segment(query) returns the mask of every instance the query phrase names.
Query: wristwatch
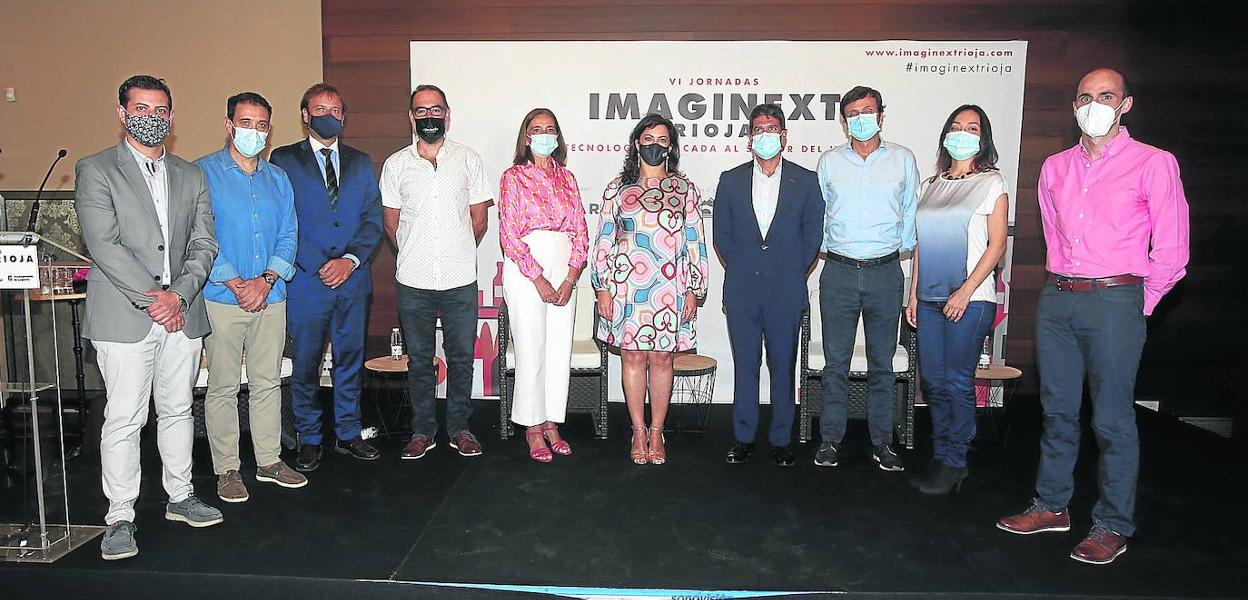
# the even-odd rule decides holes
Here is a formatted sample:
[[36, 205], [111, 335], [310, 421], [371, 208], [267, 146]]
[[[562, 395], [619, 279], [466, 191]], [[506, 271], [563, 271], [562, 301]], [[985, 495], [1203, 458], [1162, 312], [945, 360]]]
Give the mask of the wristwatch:
[[271, 286], [275, 285], [279, 277], [275, 274], [270, 272], [266, 272], [262, 274], [262, 276], [265, 282]]
[[578, 279], [576, 279], [569, 277], [564, 280], [566, 284], [567, 282], [574, 289], [577, 287]]

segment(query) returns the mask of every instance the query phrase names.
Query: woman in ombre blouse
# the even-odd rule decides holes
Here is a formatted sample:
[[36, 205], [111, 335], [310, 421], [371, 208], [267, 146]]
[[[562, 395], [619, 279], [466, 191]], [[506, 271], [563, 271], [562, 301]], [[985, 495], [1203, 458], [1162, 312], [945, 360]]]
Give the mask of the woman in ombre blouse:
[[586, 262], [588, 238], [584, 211], [575, 177], [565, 166], [567, 149], [555, 115], [547, 108], [535, 108], [524, 117], [517, 138], [513, 165], [503, 173], [500, 184], [499, 231], [504, 258], [503, 291], [510, 315], [510, 328], [515, 346], [516, 374], [511, 421], [526, 427], [525, 437], [532, 460], [549, 463], [555, 454], [566, 456], [573, 452], [569, 444], [561, 438], [557, 425], [565, 419], [575, 307], [573, 292]]
[[922, 183], [917, 215], [918, 244], [914, 253], [906, 319], [918, 332], [920, 381], [932, 420], [933, 458], [926, 471], [911, 484], [925, 494], [943, 494], [958, 489], [968, 474], [967, 454], [975, 433], [975, 371], [982, 344], [994, 321], [997, 307], [994, 271], [1006, 248], [1008, 201], [1005, 181], [996, 166], [997, 154], [988, 117], [978, 105], [964, 105], [951, 112], [941, 131], [936, 174]]

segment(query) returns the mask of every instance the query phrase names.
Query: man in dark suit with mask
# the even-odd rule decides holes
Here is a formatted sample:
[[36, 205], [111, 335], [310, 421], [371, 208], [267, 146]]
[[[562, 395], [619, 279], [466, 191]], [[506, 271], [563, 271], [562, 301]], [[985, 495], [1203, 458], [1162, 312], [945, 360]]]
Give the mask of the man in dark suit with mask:
[[319, 387], [319, 370], [327, 334], [332, 345], [335, 451], [360, 460], [376, 460], [380, 452], [361, 438], [360, 400], [367, 313], [372, 288], [370, 262], [382, 231], [380, 195], [369, 155], [339, 142], [347, 110], [341, 95], [333, 86], [319, 82], [304, 93], [300, 110], [310, 137], [294, 144], [273, 150], [269, 161], [286, 171], [293, 188], [299, 228], [295, 275], [289, 285], [288, 332], [293, 344], [292, 402], [300, 445], [295, 468], [306, 473], [318, 469], [321, 456], [322, 412], [316, 397]]
[[806, 279], [821, 247], [824, 204], [815, 173], [781, 157], [787, 141], [784, 112], [775, 104], [763, 104], [752, 109], [750, 143], [753, 160], [722, 173], [714, 202], [713, 240], [725, 267], [723, 304], [726, 312], [734, 363], [734, 444], [725, 457], [728, 463], [744, 463], [753, 454], [759, 418], [759, 376], [764, 345], [768, 361], [772, 420], [768, 435], [774, 464], [786, 467], [794, 465], [791, 436], [795, 407], [794, 375], [801, 318], [808, 301]]

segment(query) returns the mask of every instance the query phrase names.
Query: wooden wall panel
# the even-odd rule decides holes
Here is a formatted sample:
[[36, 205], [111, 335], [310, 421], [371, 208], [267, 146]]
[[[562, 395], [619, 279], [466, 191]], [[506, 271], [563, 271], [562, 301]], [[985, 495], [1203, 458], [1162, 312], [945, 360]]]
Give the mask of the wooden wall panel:
[[[1193, 217], [1193, 259], [1188, 278], [1150, 321], [1150, 341], [1141, 371], [1140, 392], [1182, 409], [1193, 383], [1230, 402], [1221, 372], [1245, 360], [1222, 350], [1227, 324], [1209, 320], [1211, 315], [1236, 321], [1230, 296], [1243, 288], [1244, 269], [1237, 255], [1248, 219], [1248, 204], [1236, 200], [1243, 188], [1242, 168], [1234, 158], [1248, 152], [1248, 140], [1218, 133], [1226, 118], [1242, 119], [1234, 100], [1248, 94], [1248, 69], [1227, 69], [1225, 60], [1242, 34], [1217, 35], [1221, 10], [1201, 10], [1202, 3], [1186, 3], [1183, 13], [1128, 0], [1058, 0], [1049, 2], [997, 0], [699, 0], [692, 2], [636, 0], [322, 0], [325, 79], [341, 88], [350, 105], [348, 132], [351, 142], [369, 152], [377, 164], [410, 141], [405, 111], [409, 86], [408, 43], [412, 40], [723, 40], [746, 39], [840, 40], [908, 39], [925, 40], [1027, 40], [1029, 45], [1017, 206], [1011, 328], [1006, 350], [1008, 360], [1026, 372], [1023, 388], [1035, 388], [1033, 329], [1037, 295], [1044, 281], [1044, 249], [1034, 185], [1044, 157], [1074, 144], [1077, 134], [1069, 105], [1081, 74], [1097, 66], [1115, 66], [1130, 74], [1136, 97], [1136, 108], [1126, 121], [1136, 137], [1176, 153], [1182, 166]], [[394, 257], [386, 247], [379, 259], [370, 344], [384, 352], [386, 333], [396, 320], [390, 266]], [[1181, 122], [1168, 115], [1177, 88], [1218, 89], [1210, 109], [1185, 111]], [[1221, 404], [1203, 413], [1221, 412]]]

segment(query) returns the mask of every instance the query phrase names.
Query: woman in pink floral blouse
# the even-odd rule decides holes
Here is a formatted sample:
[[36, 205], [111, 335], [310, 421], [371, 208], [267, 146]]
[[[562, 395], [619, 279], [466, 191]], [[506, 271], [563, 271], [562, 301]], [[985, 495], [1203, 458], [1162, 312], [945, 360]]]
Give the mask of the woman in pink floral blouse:
[[503, 173], [500, 184], [500, 240], [504, 256], [503, 290], [510, 317], [510, 328], [515, 346], [516, 374], [511, 420], [526, 427], [525, 437], [532, 460], [550, 463], [554, 454], [571, 455], [571, 446], [559, 436], [557, 425], [565, 419], [575, 307], [573, 291], [586, 262], [588, 240], [585, 216], [576, 179], [566, 167], [566, 146], [555, 115], [549, 109], [537, 108], [525, 115], [517, 139], [513, 166]]

